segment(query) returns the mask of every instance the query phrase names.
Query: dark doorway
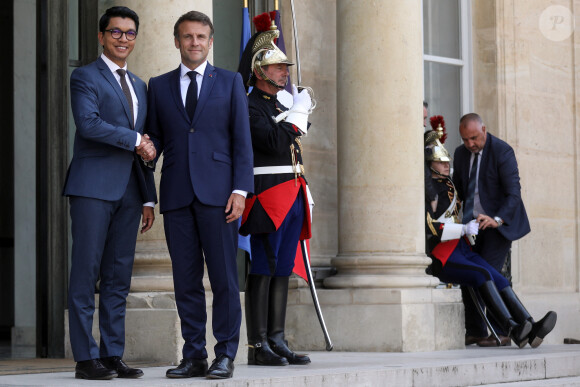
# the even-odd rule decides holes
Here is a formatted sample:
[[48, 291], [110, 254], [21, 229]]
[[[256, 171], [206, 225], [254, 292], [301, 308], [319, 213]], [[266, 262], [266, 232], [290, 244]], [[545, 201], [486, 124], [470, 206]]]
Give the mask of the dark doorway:
[[13, 1], [2, 1], [0, 5], [0, 24], [6, 27], [3, 33], [3, 46], [4, 53], [0, 58], [0, 73], [4, 75], [0, 92], [0, 137], [4, 145], [0, 155], [0, 204], [0, 255], [0, 358], [10, 356], [10, 348], [11, 330], [14, 325], [14, 150], [13, 146], [14, 140], [14, 107], [13, 100], [14, 96], [13, 69]]

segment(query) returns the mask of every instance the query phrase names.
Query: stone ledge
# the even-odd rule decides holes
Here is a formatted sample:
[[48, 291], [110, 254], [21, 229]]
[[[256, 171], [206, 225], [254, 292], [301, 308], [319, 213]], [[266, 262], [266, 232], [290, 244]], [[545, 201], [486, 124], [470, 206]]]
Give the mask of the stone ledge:
[[[536, 349], [527, 348], [519, 349], [514, 347], [486, 348], [471, 347], [459, 350], [413, 353], [363, 353], [341, 352], [310, 352], [312, 363], [307, 366], [269, 367], [249, 366], [241, 362], [237, 364], [233, 379], [214, 381], [198, 378], [173, 380], [165, 378], [165, 373], [169, 366], [144, 368], [145, 376], [136, 383], [143, 387], [158, 386], [218, 386], [222, 387], [305, 386], [335, 387], [400, 386], [460, 386], [487, 385], [497, 383], [511, 383], [515, 386], [568, 386], [577, 385], [580, 369], [577, 365], [580, 361], [580, 345], [567, 345], [547, 346], [543, 345]], [[0, 385], [76, 386], [79, 382], [74, 379], [72, 371], [31, 375], [18, 375], [0, 376]], [[107, 385], [127, 385], [127, 380], [113, 378]]]
[[[354, 351], [399, 352], [441, 350], [463, 348], [465, 330], [460, 290], [454, 289], [318, 289], [318, 295], [322, 311], [329, 334], [336, 350], [343, 351]], [[290, 291], [289, 296], [287, 318], [287, 339], [293, 347], [299, 350], [323, 350], [326, 346], [321, 328], [315, 311], [309, 289], [300, 288]]]

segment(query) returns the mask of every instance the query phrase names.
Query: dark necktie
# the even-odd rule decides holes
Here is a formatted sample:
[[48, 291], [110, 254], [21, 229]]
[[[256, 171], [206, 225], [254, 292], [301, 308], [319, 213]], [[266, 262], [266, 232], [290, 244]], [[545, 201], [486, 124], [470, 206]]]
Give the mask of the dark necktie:
[[189, 71], [187, 74], [191, 80], [190, 84], [187, 90], [185, 106], [186, 111], [191, 121], [194, 115], [197, 103], [197, 83], [196, 78], [197, 72], [193, 71]]
[[127, 100], [130, 110], [131, 128], [134, 128], [134, 111], [133, 102], [131, 94], [125, 75], [126, 75], [126, 71], [122, 69], [118, 69], [117, 72], [120, 76], [120, 81], [122, 89], [123, 92]]
[[474, 203], [474, 197], [477, 177], [477, 173], [478, 161], [479, 153], [475, 153], [469, 177], [467, 191], [463, 211], [463, 216], [462, 223], [465, 224], [473, 219]]

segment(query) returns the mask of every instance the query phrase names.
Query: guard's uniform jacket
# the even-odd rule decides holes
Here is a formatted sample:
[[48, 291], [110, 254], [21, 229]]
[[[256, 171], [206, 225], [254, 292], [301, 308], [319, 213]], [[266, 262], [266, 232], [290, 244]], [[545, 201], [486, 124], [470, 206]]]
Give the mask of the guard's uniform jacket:
[[[250, 127], [254, 154], [254, 194], [248, 195], [240, 229], [241, 235], [268, 233], [276, 231], [282, 223], [299, 193], [303, 195], [305, 206], [304, 222], [299, 240], [311, 238], [310, 210], [302, 161], [302, 147], [300, 141], [301, 132], [293, 125], [284, 121], [276, 123], [274, 118], [287, 109], [274, 96], [254, 87], [249, 96]], [[283, 167], [277, 169], [271, 167]]]
[[[450, 178], [439, 178], [432, 180], [434, 190], [438, 198], [436, 211], [433, 211], [431, 204], [427, 199], [426, 204], [426, 225], [427, 247], [427, 253], [433, 257], [437, 258], [441, 263], [444, 266], [452, 252], [453, 252], [459, 242], [460, 235], [453, 239], [440, 242], [444, 232], [460, 232], [462, 225], [459, 221], [459, 213], [461, 206], [454, 186]], [[450, 230], [453, 228], [457, 230]]]

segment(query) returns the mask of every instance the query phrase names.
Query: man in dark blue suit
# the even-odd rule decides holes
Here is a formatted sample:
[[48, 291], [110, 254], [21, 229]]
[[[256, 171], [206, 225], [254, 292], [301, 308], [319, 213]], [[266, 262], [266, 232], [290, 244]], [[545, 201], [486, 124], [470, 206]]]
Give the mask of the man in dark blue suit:
[[[521, 195], [521, 188], [517, 162], [512, 147], [500, 139], [486, 132], [486, 128], [480, 116], [473, 112], [461, 117], [459, 131], [464, 144], [456, 148], [453, 161], [454, 169], [453, 180], [459, 196], [463, 203], [463, 224], [477, 218], [480, 230], [473, 249], [498, 271], [501, 272], [512, 242], [523, 237], [530, 232], [530, 226]], [[481, 346], [489, 346], [496, 345], [494, 340], [487, 337], [487, 329], [483, 320], [478, 314], [468, 292], [462, 288], [466, 321], [466, 345], [476, 343]], [[502, 345], [509, 345], [509, 338], [502, 339]]]
[[[160, 187], [160, 210], [164, 217], [164, 228], [172, 263], [176, 301], [184, 340], [183, 359], [178, 367], [167, 371], [168, 378], [183, 378], [206, 375], [210, 378], [230, 378], [233, 374], [233, 361], [237, 353], [241, 320], [241, 310], [236, 261], [238, 230], [238, 220], [245, 208], [245, 195], [253, 190], [253, 157], [250, 135], [247, 98], [240, 74], [216, 68], [207, 62], [207, 56], [213, 42], [213, 26], [210, 19], [203, 13], [192, 11], [180, 16], [174, 27], [175, 46], [181, 51], [181, 65], [173, 71], [151, 79], [149, 84], [147, 132], [151, 137], [159, 154], [164, 154]], [[213, 294], [213, 333], [217, 341], [214, 351], [217, 357], [208, 371], [205, 331], [207, 317], [203, 281], [204, 257]]]
[[[146, 116], [146, 84], [127, 70], [126, 60], [134, 47], [139, 25], [137, 13], [125, 7], [112, 7], [100, 18], [98, 38], [104, 52], [96, 61], [73, 72], [70, 81], [72, 110], [77, 129], [75, 134], [74, 151], [64, 188], [64, 195], [69, 196], [73, 245], [69, 290], [69, 319], [70, 339], [74, 358], [77, 363], [75, 377], [86, 379], [109, 379], [115, 377], [135, 378], [144, 375], [141, 370], [128, 367], [122, 360], [124, 350], [126, 298], [129, 292], [139, 220], [143, 216], [142, 233], [150, 229], [154, 220], [153, 208], [156, 198], [153, 170], [144, 164], [155, 157], [155, 149], [147, 136], [142, 135]], [[100, 346], [92, 336], [93, 315], [95, 308], [95, 288], [99, 276], [99, 308]]]

